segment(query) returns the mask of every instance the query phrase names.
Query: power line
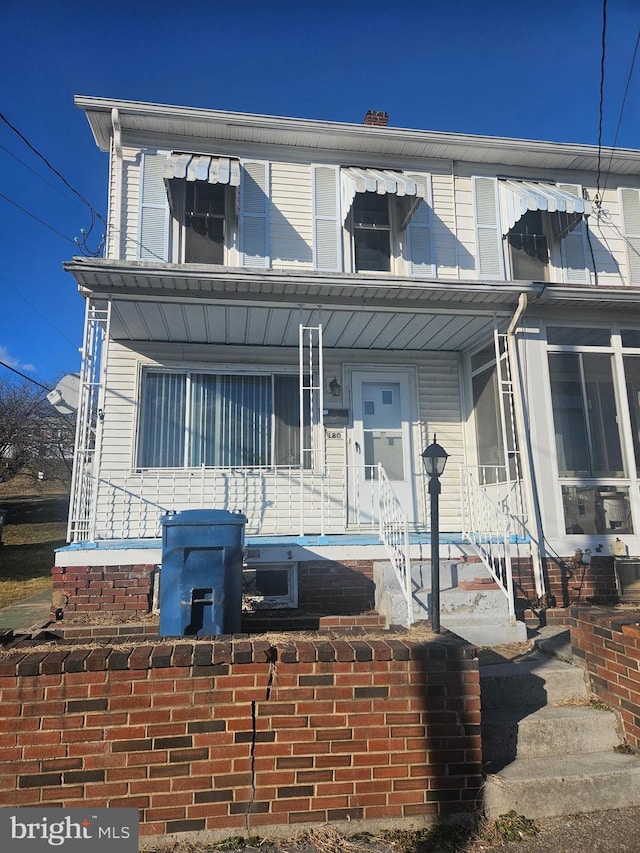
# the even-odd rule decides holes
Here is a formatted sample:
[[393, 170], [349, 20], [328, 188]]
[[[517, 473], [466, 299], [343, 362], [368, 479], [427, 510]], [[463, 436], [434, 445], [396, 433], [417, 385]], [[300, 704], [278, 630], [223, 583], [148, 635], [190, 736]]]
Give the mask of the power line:
[[603, 0], [602, 32], [601, 41], [600, 85], [599, 108], [598, 137], [597, 172], [596, 189], [596, 194], [594, 200], [596, 207], [599, 207], [601, 202], [600, 193], [601, 164], [604, 97], [605, 66], [606, 50], [606, 37], [607, 15], [607, 0]]
[[621, 105], [620, 112], [616, 128], [615, 134], [604, 183], [603, 192], [606, 188], [609, 176], [614, 153], [617, 143], [620, 128], [633, 74], [639, 47], [640, 47], [640, 30], [639, 28], [627, 81], [624, 94]]
[[1, 198], [44, 226], [63, 239], [77, 246], [77, 241], [64, 234], [43, 220], [2, 193], [0, 193], [0, 198]]
[[72, 341], [59, 329], [53, 324], [47, 315], [42, 312], [26, 298], [22, 292], [18, 288], [13, 286], [5, 277], [0, 275], [0, 280], [12, 290], [36, 313], [50, 325], [52, 329], [53, 329], [70, 344], [75, 348], [77, 344]]
[[33, 174], [65, 199], [74, 201], [74, 203], [78, 204], [78, 199], [73, 199], [45, 178], [38, 172], [30, 166], [18, 156], [3, 145], [0, 145], [0, 149], [2, 150], [22, 165], [22, 166]]
[[0, 360], [0, 365], [15, 373], [20, 376], [24, 379], [41, 388], [48, 392], [50, 392], [52, 389], [35, 380], [27, 375], [18, 370], [5, 362]]
[[104, 218], [78, 190], [61, 174], [39, 150], [7, 119], [5, 115], [0, 112], [0, 118], [28, 147], [32, 152], [38, 156], [53, 173], [88, 207], [93, 217], [98, 218], [106, 227], [106, 222]]

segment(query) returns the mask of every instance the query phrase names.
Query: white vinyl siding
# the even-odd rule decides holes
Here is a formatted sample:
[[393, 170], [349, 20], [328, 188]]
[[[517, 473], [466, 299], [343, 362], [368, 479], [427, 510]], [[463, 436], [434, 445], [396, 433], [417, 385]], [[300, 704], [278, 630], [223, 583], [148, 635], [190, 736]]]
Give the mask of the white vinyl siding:
[[640, 285], [640, 190], [627, 188], [621, 188], [619, 192], [622, 215], [623, 228], [626, 244], [627, 270], [626, 285]]
[[271, 193], [269, 218], [270, 230], [269, 241], [271, 264], [274, 269], [312, 269], [312, 249], [313, 235], [312, 204], [310, 191], [311, 177], [311, 166], [307, 164], [275, 163], [271, 163]]
[[433, 253], [433, 260], [435, 267], [435, 274], [440, 278], [454, 279], [458, 277], [456, 249], [456, 224], [454, 198], [453, 176], [450, 172], [441, 174], [433, 171], [431, 180], [432, 196], [432, 214], [431, 225]]
[[169, 249], [169, 207], [163, 175], [167, 154], [161, 153], [144, 152], [142, 159], [138, 243], [138, 256], [140, 260], [167, 261]]
[[342, 271], [342, 252], [341, 248], [342, 236], [340, 213], [340, 172], [338, 167], [314, 165], [312, 169], [313, 180], [312, 187], [312, 199], [314, 218], [314, 249], [313, 256], [315, 269], [325, 271]]
[[[199, 371], [217, 371], [217, 361], [228, 371], [231, 365], [237, 368], [244, 364], [244, 371], [252, 372], [257, 360], [255, 352], [248, 353], [246, 347], [233, 347], [202, 345], [183, 346], [155, 343], [139, 345], [138, 352], [113, 341], [110, 347], [102, 449], [100, 460], [102, 475], [132, 476], [131, 491], [136, 494], [151, 488], [150, 499], [164, 489], [161, 504], [178, 508], [182, 487], [186, 501], [190, 489], [200, 495], [202, 472], [198, 468], [179, 474], [169, 472], [139, 476], [140, 492], [136, 490], [137, 481], [131, 473], [137, 453], [135, 434], [138, 428], [139, 407], [137, 401], [142, 389], [142, 367], [149, 367], [161, 370], [174, 369], [183, 364], [185, 369]], [[456, 462], [464, 461], [464, 446], [459, 387], [458, 357], [456, 353], [436, 352], [398, 354], [391, 361], [389, 352], [367, 352], [367, 367], [416, 367], [419, 416], [412, 433], [413, 469], [416, 474], [416, 504], [421, 509], [422, 467], [420, 454], [435, 432], [439, 441], [452, 456], [444, 475], [441, 502], [442, 531], [455, 532], [460, 530], [458, 475]], [[261, 351], [260, 360], [269, 364], [272, 372], [297, 375], [297, 365], [291, 365], [291, 353], [276, 347]], [[275, 482], [265, 479], [262, 496], [267, 526], [277, 507]], [[325, 377], [336, 375], [342, 380], [341, 365], [351, 362], [352, 356], [345, 350], [333, 353], [339, 360], [326, 367]], [[344, 461], [344, 441], [336, 441], [331, 448], [331, 463], [342, 465]], [[311, 524], [319, 502], [314, 492], [309, 492], [309, 504], [305, 506], [307, 525]], [[289, 505], [291, 529], [297, 532], [297, 505]], [[280, 499], [285, 501], [286, 487], [280, 482]], [[115, 496], [104, 494], [104, 502], [113, 501]], [[207, 487], [214, 475], [207, 471]], [[99, 514], [107, 512], [105, 503]], [[336, 500], [343, 500], [341, 491]], [[177, 502], [172, 501], [175, 491]], [[133, 526], [130, 535], [135, 536]]]
[[427, 200], [421, 200], [407, 226], [407, 250], [410, 275], [422, 277], [434, 277], [436, 273], [432, 240], [432, 221], [431, 198]]
[[269, 226], [269, 209], [270, 171], [268, 162], [247, 161], [242, 164], [240, 192], [240, 233], [242, 266], [268, 269], [270, 265], [268, 232]]
[[504, 263], [500, 224], [498, 210], [498, 194], [497, 179], [488, 177], [473, 177], [473, 193], [475, 216], [476, 254], [476, 265], [478, 278], [485, 279], [505, 279]]
[[[561, 239], [560, 243], [564, 281], [571, 284], [590, 284], [590, 275], [587, 260], [586, 229], [586, 224], [583, 217], [573, 230]], [[566, 184], [558, 184], [559, 189], [573, 194], [582, 197], [582, 189], [580, 185]]]

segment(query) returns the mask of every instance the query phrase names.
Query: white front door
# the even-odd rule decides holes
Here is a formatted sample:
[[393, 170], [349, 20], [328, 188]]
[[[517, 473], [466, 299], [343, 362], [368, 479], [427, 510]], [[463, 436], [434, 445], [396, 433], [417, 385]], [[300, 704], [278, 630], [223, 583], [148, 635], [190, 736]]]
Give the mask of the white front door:
[[409, 372], [355, 371], [352, 376], [353, 426], [351, 445], [352, 466], [350, 522], [364, 524], [378, 521], [378, 480], [377, 467], [380, 462], [403, 509], [410, 520], [414, 519], [414, 496], [410, 428], [411, 420], [410, 389]]

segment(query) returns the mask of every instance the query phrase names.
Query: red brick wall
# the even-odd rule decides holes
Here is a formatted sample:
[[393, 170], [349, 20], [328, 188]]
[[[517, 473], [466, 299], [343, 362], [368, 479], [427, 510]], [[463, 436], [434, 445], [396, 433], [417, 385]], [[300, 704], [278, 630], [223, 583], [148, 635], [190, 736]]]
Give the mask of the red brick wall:
[[585, 662], [591, 690], [599, 699], [619, 714], [623, 726], [626, 742], [636, 750], [640, 750], [640, 611], [616, 611], [597, 609], [572, 608], [571, 640], [573, 653]]
[[[602, 605], [615, 604], [618, 600], [613, 561], [613, 557], [592, 555], [591, 563], [587, 565], [575, 562], [572, 556], [562, 560], [545, 560], [548, 591], [558, 607], [593, 604]], [[537, 595], [531, 559], [514, 560], [513, 575], [519, 597], [533, 604], [537, 602]]]
[[338, 562], [327, 560], [319, 560], [314, 562], [300, 563], [298, 568], [299, 600], [299, 609], [311, 612], [325, 614], [353, 614], [366, 612], [374, 609], [373, 561], [350, 561]]
[[228, 641], [80, 648], [69, 645], [46, 651], [9, 652], [0, 661], [0, 806], [126, 806], [139, 808], [142, 836], [188, 831], [215, 833], [219, 837], [268, 826], [286, 827], [351, 819], [353, 827], [362, 819], [369, 828], [376, 819], [424, 819], [473, 809], [481, 784], [480, 698], [478, 666], [471, 647], [459, 641], [352, 640], [318, 638], [272, 646], [263, 641], [234, 638]]
[[[93, 612], [135, 613], [148, 613], [151, 607], [151, 577], [154, 565], [124, 565], [120, 566], [102, 566], [56, 567], [52, 570], [54, 599], [53, 612], [60, 607], [65, 614], [89, 614]], [[299, 563], [299, 608], [310, 613], [338, 615], [365, 613], [374, 607], [373, 561], [353, 561], [339, 562], [327, 560]]]
[[124, 565], [120, 566], [93, 566], [53, 567], [52, 572], [53, 585], [52, 612], [59, 608], [66, 613], [90, 614], [95, 612], [132, 613], [148, 613], [151, 608], [150, 594], [153, 565]]

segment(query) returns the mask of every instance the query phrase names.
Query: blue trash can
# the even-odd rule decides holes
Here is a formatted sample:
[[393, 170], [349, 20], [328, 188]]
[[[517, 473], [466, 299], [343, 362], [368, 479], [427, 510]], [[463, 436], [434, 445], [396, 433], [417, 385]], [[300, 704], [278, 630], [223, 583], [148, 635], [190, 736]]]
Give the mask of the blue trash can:
[[242, 568], [245, 515], [221, 510], [203, 509], [183, 511], [162, 516], [162, 564], [160, 578], [160, 611], [159, 634], [164, 637], [203, 636], [238, 633], [241, 629], [242, 595]]

